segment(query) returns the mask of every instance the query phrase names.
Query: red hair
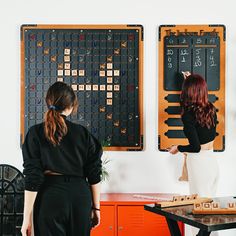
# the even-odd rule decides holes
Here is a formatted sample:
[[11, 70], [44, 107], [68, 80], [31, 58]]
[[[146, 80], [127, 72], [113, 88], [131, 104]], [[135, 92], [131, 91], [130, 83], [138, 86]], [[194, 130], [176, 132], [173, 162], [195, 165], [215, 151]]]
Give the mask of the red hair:
[[208, 129], [216, 125], [214, 119], [215, 114], [216, 110], [212, 103], [208, 101], [208, 93], [207, 84], [206, 82], [200, 75], [196, 74], [192, 74], [185, 79], [183, 83], [181, 97], [181, 104], [183, 109], [183, 113], [184, 111], [188, 111], [190, 110], [194, 112], [196, 120], [202, 127], [206, 126]]

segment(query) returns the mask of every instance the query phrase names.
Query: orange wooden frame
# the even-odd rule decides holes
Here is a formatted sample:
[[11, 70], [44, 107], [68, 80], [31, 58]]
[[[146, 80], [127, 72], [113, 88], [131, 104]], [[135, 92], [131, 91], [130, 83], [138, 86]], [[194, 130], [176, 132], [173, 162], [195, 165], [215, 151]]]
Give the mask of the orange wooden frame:
[[25, 117], [25, 108], [24, 104], [25, 100], [25, 70], [24, 72], [25, 62], [24, 44], [25, 42], [24, 35], [24, 31], [30, 29], [86, 29], [109, 29], [113, 30], [118, 29], [126, 30], [135, 29], [139, 34], [139, 105], [140, 127], [140, 146], [131, 147], [127, 146], [128, 147], [104, 147], [104, 150], [115, 151], [139, 151], [143, 150], [143, 93], [143, 26], [141, 25], [94, 25], [63, 25], [59, 24], [57, 25], [22, 25], [21, 28], [21, 101], [20, 124], [20, 130], [21, 144], [23, 143], [26, 132], [25, 127], [24, 121]]
[[[166, 149], [172, 145], [185, 145], [188, 143], [187, 139], [168, 138], [165, 134], [166, 131], [173, 129], [173, 127], [169, 127], [165, 122], [168, 118], [180, 118], [180, 115], [168, 115], [165, 111], [168, 105], [175, 106], [179, 106], [179, 103], [173, 103], [169, 104], [165, 97], [169, 94], [180, 94], [180, 91], [165, 91], [164, 86], [164, 37], [167, 36], [168, 31], [173, 33], [177, 35], [181, 32], [195, 32], [199, 34], [199, 35], [203, 32], [215, 32], [219, 35], [220, 41], [220, 89], [217, 91], [210, 91], [209, 94], [214, 94], [218, 99], [214, 104], [218, 110], [217, 114], [219, 122], [217, 126], [217, 131], [218, 135], [215, 139], [214, 146], [214, 151], [224, 151], [225, 147], [225, 26], [223, 25], [165, 25], [159, 27], [159, 40], [158, 44], [159, 52], [159, 72], [158, 76], [159, 84], [159, 101], [158, 116], [159, 120], [158, 137], [158, 147], [160, 151], [166, 151]], [[175, 130], [182, 130], [182, 127], [174, 127]]]

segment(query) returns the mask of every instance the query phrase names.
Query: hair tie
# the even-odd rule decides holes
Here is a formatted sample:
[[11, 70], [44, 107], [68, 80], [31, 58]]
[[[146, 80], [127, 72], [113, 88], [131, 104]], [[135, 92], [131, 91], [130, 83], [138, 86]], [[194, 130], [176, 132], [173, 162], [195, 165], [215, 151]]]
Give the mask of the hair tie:
[[50, 110], [57, 110], [56, 107], [57, 106], [51, 105], [48, 107]]

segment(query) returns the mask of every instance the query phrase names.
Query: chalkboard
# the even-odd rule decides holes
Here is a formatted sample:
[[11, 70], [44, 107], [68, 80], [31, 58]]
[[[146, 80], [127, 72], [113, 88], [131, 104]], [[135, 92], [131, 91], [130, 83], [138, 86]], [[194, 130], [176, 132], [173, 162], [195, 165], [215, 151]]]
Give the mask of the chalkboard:
[[207, 82], [209, 93], [209, 99], [215, 106], [217, 110], [218, 121], [217, 128], [217, 136], [214, 143], [214, 151], [223, 151], [225, 147], [225, 125], [224, 121], [225, 113], [225, 32], [225, 26], [221, 25], [164, 25], [159, 27], [159, 40], [158, 44], [159, 48], [159, 98], [158, 119], [159, 123], [158, 134], [158, 147], [160, 151], [164, 151], [171, 145], [187, 144], [188, 142], [183, 131], [183, 125], [181, 119], [180, 94], [182, 88], [183, 80], [182, 71], [189, 71], [192, 73], [201, 75]]
[[142, 93], [143, 39], [143, 27], [139, 25], [63, 25], [59, 26], [55, 25], [23, 25], [21, 31], [21, 37], [22, 73], [21, 80], [22, 84], [21, 123], [21, 142], [23, 142], [26, 132], [31, 126], [42, 122], [45, 111], [48, 109], [45, 103], [45, 95], [50, 85], [57, 81], [62, 81], [68, 84], [72, 87], [78, 98], [79, 106], [77, 114], [68, 117], [71, 121], [85, 126], [94, 136], [98, 138], [106, 150], [126, 151], [131, 150], [142, 150], [143, 146], [143, 123]]
[[220, 89], [220, 73], [219, 75], [220, 67], [220, 40], [216, 31], [214, 34], [212, 33], [206, 36], [193, 36], [189, 35], [183, 36], [168, 36], [164, 37], [164, 51], [165, 55], [164, 60], [164, 89], [168, 91], [180, 91], [182, 86], [183, 79], [180, 75], [182, 71], [189, 71], [200, 75], [207, 80], [208, 87], [209, 91], [215, 91]]

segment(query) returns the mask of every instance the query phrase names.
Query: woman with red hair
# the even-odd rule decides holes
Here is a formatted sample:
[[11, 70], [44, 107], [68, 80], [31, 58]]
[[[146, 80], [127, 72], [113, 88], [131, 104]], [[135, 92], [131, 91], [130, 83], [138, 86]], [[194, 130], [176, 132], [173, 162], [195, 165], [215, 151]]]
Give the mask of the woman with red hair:
[[213, 150], [213, 143], [216, 136], [216, 130], [217, 120], [216, 109], [212, 103], [208, 99], [208, 91], [206, 82], [199, 74], [191, 74], [188, 72], [183, 72], [185, 79], [183, 84], [181, 96], [181, 100], [182, 112], [181, 116], [184, 128], [183, 130], [189, 142], [189, 145], [183, 145], [173, 146], [169, 148], [169, 153], [174, 154], [181, 152], [187, 154], [187, 160], [188, 178], [190, 190], [190, 194], [196, 193], [200, 196], [209, 197], [214, 197], [216, 193], [218, 178], [218, 168], [217, 159], [214, 155]]
[[[187, 169], [190, 192], [190, 194], [197, 194], [203, 197], [215, 197], [218, 183], [219, 168], [218, 167], [217, 159], [214, 155], [213, 150], [213, 143], [216, 136], [216, 131], [217, 119], [216, 110], [213, 104], [208, 101], [208, 91], [206, 82], [199, 74], [191, 74], [188, 72], [183, 72], [184, 78], [185, 79], [182, 87], [181, 100], [182, 113], [181, 116], [184, 128], [183, 131], [189, 142], [189, 145], [175, 145], [169, 148], [169, 153], [174, 154], [180, 152], [184, 153], [187, 158]], [[192, 227], [193, 236], [197, 234], [199, 230]], [[217, 236], [217, 231], [211, 234]]]

